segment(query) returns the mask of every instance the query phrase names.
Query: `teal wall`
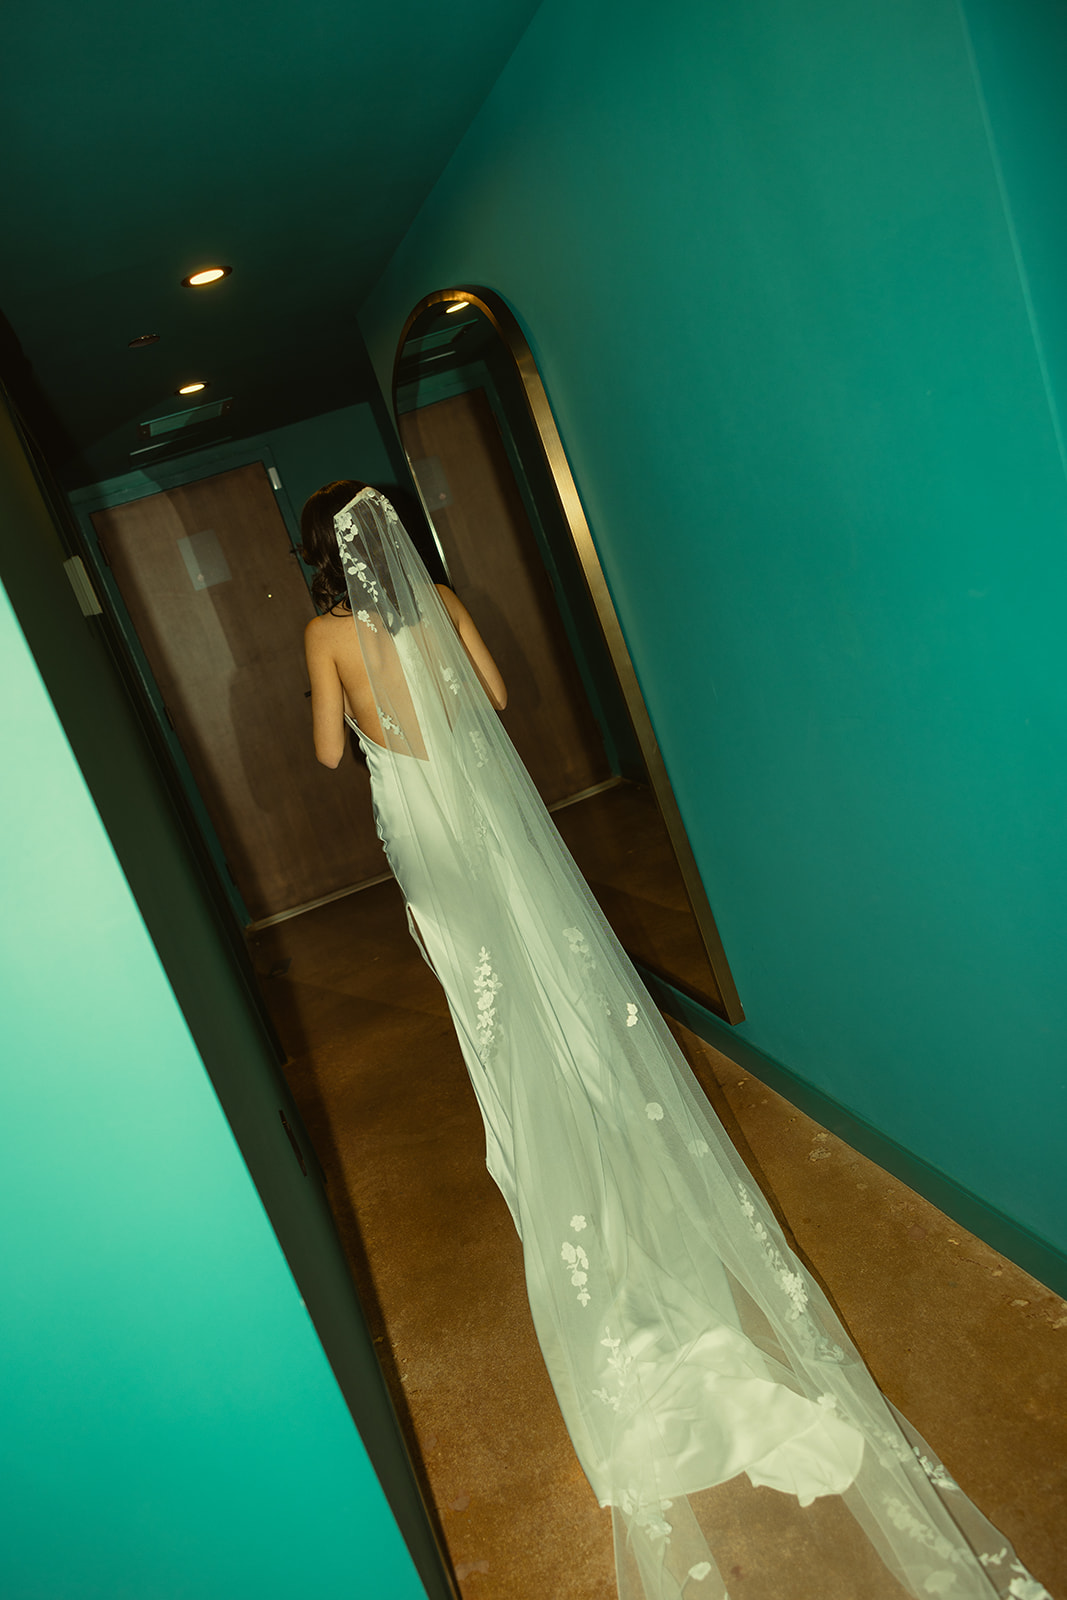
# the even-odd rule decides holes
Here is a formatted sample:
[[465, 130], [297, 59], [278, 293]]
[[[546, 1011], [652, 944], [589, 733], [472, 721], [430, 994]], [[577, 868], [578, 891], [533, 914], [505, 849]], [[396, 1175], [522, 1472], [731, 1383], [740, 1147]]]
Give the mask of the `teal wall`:
[[401, 471], [406, 472], [387, 413], [364, 403], [330, 412], [263, 434], [263, 440], [270, 450], [297, 518], [305, 499], [324, 483], [349, 476], [370, 483], [396, 482]]
[[3, 1016], [5, 1154], [0, 1169], [4, 1306], [0, 1329], [5, 1384], [2, 1489], [7, 1531], [0, 1554], [0, 1590], [21, 1600], [156, 1600], [288, 1597], [297, 1592], [415, 1597], [424, 1594], [5, 595], [0, 589], [0, 740], [6, 772], [0, 795], [3, 913], [0, 923], [0, 1000]]
[[[425, 292], [463, 281], [496, 288], [516, 309], [538, 357], [748, 1015], [739, 1037], [1017, 1226], [1067, 1251], [1061, 1156], [1067, 1091], [1064, 960], [1067, 626], [1067, 494], [1042, 355], [962, 15], [953, 0], [685, 1], [652, 12], [637, 0], [546, 0], [360, 315], [383, 384], [403, 318]], [[1000, 86], [1009, 100], [1026, 100], [1026, 77]]]
[[1067, 146], [1067, 8], [1058, 0], [964, 0], [964, 7], [1003, 186], [1007, 212], [1017, 240], [1021, 275], [1032, 306], [1035, 338], [1047, 376], [1062, 439], [1067, 402], [1067, 171], [1063, 153]]

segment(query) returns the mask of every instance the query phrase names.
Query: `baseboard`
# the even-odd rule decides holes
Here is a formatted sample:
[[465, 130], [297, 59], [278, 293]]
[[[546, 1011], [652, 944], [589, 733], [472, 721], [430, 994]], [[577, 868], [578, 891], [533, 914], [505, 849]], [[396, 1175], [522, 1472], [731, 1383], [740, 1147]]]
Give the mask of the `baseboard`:
[[833, 1134], [895, 1176], [981, 1240], [1067, 1299], [1067, 1256], [1060, 1249], [1001, 1212], [765, 1054], [698, 1001], [675, 988], [668, 981], [638, 964], [639, 974], [659, 1008], [778, 1093]]

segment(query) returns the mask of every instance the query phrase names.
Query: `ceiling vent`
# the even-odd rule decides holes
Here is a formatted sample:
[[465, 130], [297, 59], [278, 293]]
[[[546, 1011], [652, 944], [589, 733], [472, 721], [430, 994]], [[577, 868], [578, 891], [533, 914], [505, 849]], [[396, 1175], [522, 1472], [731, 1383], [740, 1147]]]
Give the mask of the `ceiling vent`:
[[230, 414], [233, 402], [231, 397], [185, 408], [181, 411], [147, 421], [138, 424], [138, 435], [144, 439], [153, 439], [169, 435]]

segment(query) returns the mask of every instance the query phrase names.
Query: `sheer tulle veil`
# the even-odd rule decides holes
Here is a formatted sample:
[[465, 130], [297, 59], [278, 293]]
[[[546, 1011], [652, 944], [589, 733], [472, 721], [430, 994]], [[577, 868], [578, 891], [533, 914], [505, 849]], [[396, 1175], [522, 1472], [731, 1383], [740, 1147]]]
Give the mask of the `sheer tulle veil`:
[[567, 852], [493, 710], [437, 591], [387, 499], [368, 488], [334, 522], [356, 630], [380, 722], [381, 740], [364, 735], [379, 830], [409, 908], [413, 934], [443, 984], [486, 1125], [487, 1161], [521, 1236], [530, 1306], [541, 1348], [570, 1436], [593, 1491], [614, 1518], [618, 1587], [623, 1600], [727, 1600], [729, 1588], [760, 1600], [1050, 1599], [881, 1393], [815, 1281], [797, 1261]]

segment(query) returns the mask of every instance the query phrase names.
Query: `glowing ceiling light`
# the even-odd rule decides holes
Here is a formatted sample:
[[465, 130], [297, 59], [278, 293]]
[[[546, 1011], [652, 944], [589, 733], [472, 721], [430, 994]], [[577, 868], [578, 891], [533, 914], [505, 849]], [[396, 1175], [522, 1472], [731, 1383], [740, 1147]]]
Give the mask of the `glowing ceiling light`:
[[201, 287], [216, 282], [233, 272], [230, 266], [215, 265], [201, 269], [182, 279], [182, 286], [189, 287]]
[[180, 395], [189, 395], [202, 391], [208, 386], [206, 381], [194, 381], [179, 388], [175, 392]]
[[446, 309], [446, 314], [452, 314], [467, 308], [471, 303], [466, 300], [461, 300], [449, 305]]

